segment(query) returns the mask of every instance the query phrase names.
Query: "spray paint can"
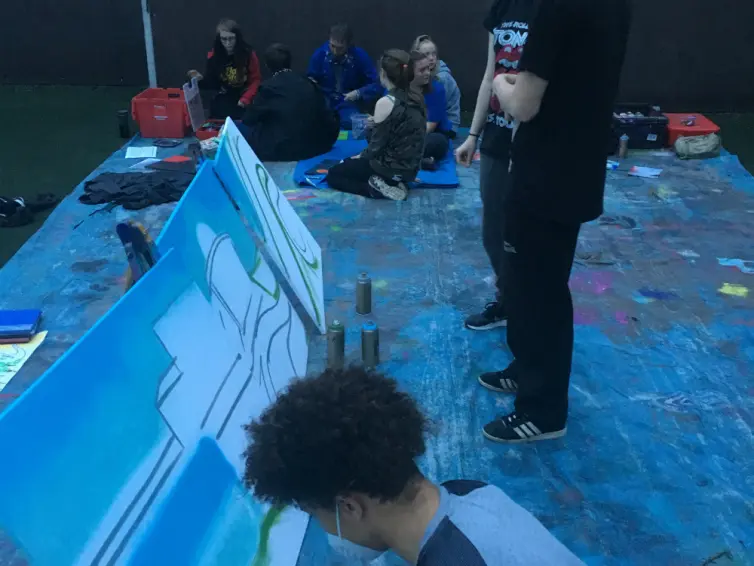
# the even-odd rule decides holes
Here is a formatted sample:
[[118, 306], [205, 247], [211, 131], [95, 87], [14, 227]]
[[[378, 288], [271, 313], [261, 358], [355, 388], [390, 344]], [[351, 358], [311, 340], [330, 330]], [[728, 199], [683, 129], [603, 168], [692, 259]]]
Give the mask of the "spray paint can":
[[339, 320], [334, 320], [328, 328], [327, 335], [327, 360], [328, 368], [333, 369], [342, 369], [344, 365], [344, 347], [345, 345], [344, 326]]
[[361, 334], [362, 342], [362, 357], [363, 365], [367, 368], [375, 368], [379, 363], [379, 330], [376, 324], [372, 321], [368, 321], [363, 325]]
[[128, 110], [118, 110], [117, 115], [120, 137], [126, 139], [130, 138], [131, 136], [129, 118], [129, 114]]
[[366, 315], [372, 313], [372, 283], [370, 277], [365, 273], [361, 273], [357, 279], [356, 292], [356, 312], [361, 315]]
[[628, 150], [628, 146], [629, 136], [626, 134], [622, 134], [619, 139], [620, 143], [619, 144], [619, 158], [623, 159], [627, 156]]

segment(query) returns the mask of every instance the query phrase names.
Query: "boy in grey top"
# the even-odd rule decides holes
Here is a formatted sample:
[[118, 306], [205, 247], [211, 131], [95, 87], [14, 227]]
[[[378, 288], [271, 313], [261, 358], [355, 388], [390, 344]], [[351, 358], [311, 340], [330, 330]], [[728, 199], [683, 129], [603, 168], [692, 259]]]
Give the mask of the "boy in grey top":
[[473, 480], [453, 480], [439, 486], [440, 498], [438, 510], [430, 522], [423, 539], [417, 565], [422, 566], [435, 566], [550, 565], [567, 566], [584, 564], [543, 527], [530, 513], [518, 505], [497, 487]]
[[399, 391], [395, 381], [357, 367], [344, 370], [329, 370], [317, 377], [296, 380], [259, 419], [246, 426], [250, 442], [246, 453], [245, 485], [260, 499], [275, 505], [295, 505], [314, 516], [328, 534], [332, 549], [350, 565], [368, 564], [390, 549], [410, 564], [429, 566], [577, 565], [582, 562], [551, 535], [533, 516], [506, 496], [499, 488], [475, 481], [455, 480], [439, 486], [426, 479], [415, 465], [415, 459], [424, 453], [427, 422], [410, 396]]

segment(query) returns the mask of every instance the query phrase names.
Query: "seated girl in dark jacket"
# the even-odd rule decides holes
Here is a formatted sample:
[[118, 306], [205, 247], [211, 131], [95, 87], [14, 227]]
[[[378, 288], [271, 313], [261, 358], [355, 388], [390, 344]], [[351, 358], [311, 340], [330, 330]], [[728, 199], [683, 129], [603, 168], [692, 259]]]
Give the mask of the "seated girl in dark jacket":
[[243, 116], [245, 108], [250, 105], [259, 87], [261, 80], [260, 64], [254, 50], [244, 41], [242, 31], [235, 21], [228, 19], [222, 19], [218, 26], [213, 50], [208, 53], [206, 71], [203, 76], [196, 70], [189, 71], [189, 77], [196, 77], [201, 81], [200, 88], [214, 94], [210, 106], [210, 118], [223, 119], [229, 116], [236, 121]]
[[362, 154], [338, 164], [329, 170], [327, 181], [330, 187], [340, 191], [372, 198], [385, 198], [393, 200], [406, 200], [408, 192], [406, 183], [414, 180], [418, 172], [423, 152], [426, 127], [426, 113], [422, 95], [411, 87], [414, 73], [409, 54], [401, 50], [393, 49], [385, 52], [380, 61], [380, 82], [389, 93], [377, 102], [368, 147]]

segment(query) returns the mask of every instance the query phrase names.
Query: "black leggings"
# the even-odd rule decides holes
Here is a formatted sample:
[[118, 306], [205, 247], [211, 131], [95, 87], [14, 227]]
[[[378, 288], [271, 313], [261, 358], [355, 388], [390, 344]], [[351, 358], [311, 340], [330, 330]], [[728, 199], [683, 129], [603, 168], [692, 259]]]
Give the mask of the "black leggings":
[[424, 158], [433, 158], [437, 162], [443, 160], [448, 153], [449, 147], [448, 137], [444, 134], [439, 132], [430, 132], [426, 137], [424, 151]]
[[[326, 180], [329, 186], [333, 189], [341, 192], [363, 196], [368, 198], [379, 199], [384, 199], [385, 197], [371, 187], [368, 182], [370, 177], [376, 174], [370, 165], [368, 159], [356, 158], [358, 159], [347, 159], [341, 163], [334, 166], [329, 170]], [[387, 183], [393, 186], [398, 185], [394, 181], [380, 177]]]

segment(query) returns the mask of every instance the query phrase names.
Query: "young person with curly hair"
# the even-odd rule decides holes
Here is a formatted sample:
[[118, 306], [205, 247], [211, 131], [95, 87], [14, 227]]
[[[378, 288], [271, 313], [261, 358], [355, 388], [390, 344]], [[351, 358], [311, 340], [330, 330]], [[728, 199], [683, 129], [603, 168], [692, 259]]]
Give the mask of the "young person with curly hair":
[[479, 481], [456, 480], [437, 485], [421, 474], [415, 460], [424, 454], [428, 421], [408, 394], [399, 391], [396, 382], [380, 374], [354, 367], [343, 370], [328, 370], [317, 377], [295, 380], [272, 406], [246, 428], [249, 436], [244, 482], [257, 498], [274, 505], [294, 505], [314, 516], [329, 535], [332, 547], [351, 564], [366, 564], [390, 549], [409, 563], [419, 565], [498, 566], [504, 564], [555, 564], [563, 566], [582, 564], [533, 517], [498, 488]]

